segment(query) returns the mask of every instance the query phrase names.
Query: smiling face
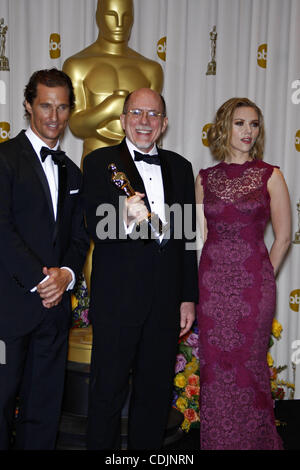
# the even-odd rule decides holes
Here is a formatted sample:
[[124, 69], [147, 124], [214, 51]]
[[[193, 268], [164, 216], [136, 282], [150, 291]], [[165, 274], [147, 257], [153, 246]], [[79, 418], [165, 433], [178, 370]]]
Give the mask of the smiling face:
[[39, 137], [51, 148], [55, 146], [60, 136], [64, 131], [67, 125], [70, 113], [69, 94], [68, 88], [63, 86], [51, 87], [39, 83], [37, 86], [37, 94], [33, 101], [32, 106], [29, 102], [25, 101], [25, 106], [27, 111], [30, 115], [30, 125], [34, 133]]
[[233, 116], [232, 123], [230, 144], [230, 148], [232, 153], [236, 156], [249, 156], [249, 153], [255, 142], [259, 134], [260, 129], [259, 126], [259, 118], [257, 113], [255, 109], [249, 106], [240, 106], [235, 109]]
[[[122, 114], [120, 117], [121, 123], [127, 137], [136, 147], [145, 152], [149, 152], [153, 147], [165, 130], [169, 121], [166, 117], [162, 116], [151, 117], [146, 111], [155, 111], [159, 113], [163, 113], [163, 104], [159, 94], [153, 90], [147, 88], [143, 88], [132, 93], [127, 104], [126, 114]], [[136, 116], [127, 111], [135, 109], [143, 111], [140, 116]]]

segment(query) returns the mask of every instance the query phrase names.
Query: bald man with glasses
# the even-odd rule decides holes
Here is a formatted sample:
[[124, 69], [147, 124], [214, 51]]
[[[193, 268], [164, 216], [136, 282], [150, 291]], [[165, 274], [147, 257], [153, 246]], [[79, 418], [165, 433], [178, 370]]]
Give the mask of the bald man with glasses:
[[[195, 232], [195, 213], [194, 180], [191, 164], [181, 156], [173, 152], [158, 148], [157, 143], [167, 127], [168, 121], [163, 97], [149, 88], [142, 88], [131, 93], [125, 101], [123, 113], [119, 118], [126, 135], [121, 144], [96, 150], [85, 157], [83, 166], [84, 182], [84, 201], [88, 231], [95, 244], [91, 280], [90, 317], [93, 327], [93, 342], [90, 387], [90, 403], [88, 429], [88, 449], [120, 449], [120, 435], [121, 411], [128, 393], [130, 370], [132, 374], [132, 388], [129, 412], [128, 433], [128, 449], [158, 449], [163, 446], [164, 434], [170, 409], [176, 354], [179, 337], [185, 334], [191, 327], [195, 318], [194, 305], [198, 298], [196, 253], [194, 248], [190, 249], [186, 227], [182, 227], [186, 207], [190, 209], [190, 234]], [[151, 212], [156, 214], [162, 225], [169, 230], [153, 234], [145, 221]], [[109, 210], [108, 202], [115, 211], [115, 227], [107, 220], [106, 233], [100, 232], [107, 215], [103, 209]], [[175, 204], [180, 208], [182, 217], [179, 221], [172, 217], [168, 218], [168, 208]], [[113, 184], [108, 166], [114, 164], [118, 185]]]

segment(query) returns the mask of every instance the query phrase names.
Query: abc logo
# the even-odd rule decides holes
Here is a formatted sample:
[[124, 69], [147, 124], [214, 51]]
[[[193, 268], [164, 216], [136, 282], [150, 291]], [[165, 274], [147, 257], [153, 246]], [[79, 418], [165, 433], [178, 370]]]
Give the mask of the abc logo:
[[2, 80], [0, 80], [0, 104], [6, 104], [6, 85], [4, 81]]
[[49, 44], [49, 49], [50, 57], [53, 59], [59, 58], [61, 54], [61, 42], [60, 35], [57, 33], [53, 33], [50, 35]]
[[298, 152], [300, 152], [300, 131], [299, 129], [296, 133], [295, 138], [295, 147]]
[[266, 68], [267, 64], [267, 44], [262, 44], [258, 47], [257, 56], [257, 63], [260, 67], [265, 68]]
[[208, 123], [203, 127], [202, 132], [202, 141], [203, 145], [209, 147], [209, 143], [207, 139], [207, 132], [211, 125], [213, 124], [209, 123]]
[[297, 290], [293, 290], [290, 294], [289, 304], [292, 311], [299, 312], [300, 296], [300, 289], [295, 289]]
[[163, 37], [157, 42], [157, 54], [160, 59], [164, 61], [166, 60], [166, 37], [167, 36]]
[[4, 142], [10, 139], [10, 124], [7, 122], [0, 122], [0, 142]]
[[298, 79], [293, 81], [291, 86], [291, 88], [297, 90], [292, 93], [291, 98], [293, 104], [300, 104], [300, 80]]

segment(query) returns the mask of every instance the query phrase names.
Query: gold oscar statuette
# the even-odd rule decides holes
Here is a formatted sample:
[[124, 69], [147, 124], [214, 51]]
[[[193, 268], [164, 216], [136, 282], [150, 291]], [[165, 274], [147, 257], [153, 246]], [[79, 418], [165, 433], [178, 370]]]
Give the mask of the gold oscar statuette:
[[5, 54], [6, 35], [8, 28], [7, 26], [3, 26], [4, 24], [4, 18], [1, 18], [0, 21], [0, 70], [3, 71], [8, 71], [10, 70], [9, 65], [9, 63], [8, 59], [5, 55]]
[[[125, 195], [129, 198], [135, 195], [135, 191], [132, 187], [125, 173], [117, 170], [115, 163], [110, 163], [107, 169], [112, 173], [111, 180], [114, 185], [125, 193]], [[150, 230], [154, 237], [155, 238], [159, 238], [163, 233], [167, 231], [167, 224], [163, 224], [157, 214], [149, 212], [147, 217], [144, 221], [147, 223]]]
[[67, 59], [63, 65], [63, 71], [69, 75], [72, 81], [76, 98], [75, 108], [70, 117], [69, 126], [73, 134], [83, 140], [83, 149], [81, 165], [85, 156], [96, 149], [117, 144], [125, 137], [120, 121], [126, 96], [131, 92], [139, 88], [147, 87], [161, 93], [163, 85], [163, 69], [158, 62], [151, 60], [129, 47], [128, 43], [130, 37], [134, 19], [134, 9], [133, 0], [97, 0], [96, 21], [99, 28], [99, 33], [95, 42]]
[[214, 26], [212, 31], [210, 32], [211, 52], [211, 61], [208, 63], [206, 75], [216, 75], [216, 59], [215, 61], [216, 55], [216, 45], [217, 37], [216, 26]]
[[296, 206], [297, 206], [298, 216], [298, 230], [295, 234], [295, 236], [293, 242], [295, 244], [300, 244], [300, 199], [299, 201]]

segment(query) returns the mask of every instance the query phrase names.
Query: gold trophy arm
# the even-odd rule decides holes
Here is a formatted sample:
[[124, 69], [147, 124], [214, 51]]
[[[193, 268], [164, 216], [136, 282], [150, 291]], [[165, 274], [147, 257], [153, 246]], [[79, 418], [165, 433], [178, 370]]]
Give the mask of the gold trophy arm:
[[128, 92], [123, 90], [119, 90], [110, 95], [97, 105], [93, 107], [89, 107], [84, 109], [80, 109], [80, 106], [76, 107], [70, 119], [69, 124], [74, 135], [83, 139], [90, 137], [98, 138], [101, 131], [108, 123], [118, 118], [122, 112], [125, 97], [127, 96]]
[[162, 92], [163, 80], [163, 70], [160, 64], [153, 62], [149, 68], [148, 78], [150, 83], [149, 88], [150, 88], [160, 93]]
[[[74, 135], [82, 139], [91, 138], [99, 138], [99, 132], [101, 135], [101, 130], [110, 122], [114, 120], [118, 120], [123, 109], [124, 100], [129, 92], [126, 90], [115, 90], [102, 101], [98, 104], [94, 106], [87, 106], [83, 82], [79, 84], [72, 78], [72, 74], [67, 72], [68, 68], [66, 66], [66, 71], [72, 80], [76, 98], [76, 103], [75, 108], [70, 118], [69, 123], [70, 128]], [[122, 138], [123, 134], [119, 136]]]

